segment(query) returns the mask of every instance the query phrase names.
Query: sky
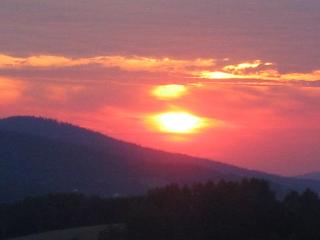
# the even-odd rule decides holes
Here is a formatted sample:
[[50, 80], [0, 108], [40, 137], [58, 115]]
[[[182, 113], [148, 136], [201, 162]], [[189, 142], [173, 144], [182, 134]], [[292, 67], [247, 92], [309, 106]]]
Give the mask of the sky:
[[57, 119], [95, 130], [116, 138], [154, 148], [208, 158], [243, 167], [285, 175], [294, 175], [320, 170], [320, 1], [316, 0], [157, 0], [0, 0], [0, 118], [17, 115], [33, 115]]

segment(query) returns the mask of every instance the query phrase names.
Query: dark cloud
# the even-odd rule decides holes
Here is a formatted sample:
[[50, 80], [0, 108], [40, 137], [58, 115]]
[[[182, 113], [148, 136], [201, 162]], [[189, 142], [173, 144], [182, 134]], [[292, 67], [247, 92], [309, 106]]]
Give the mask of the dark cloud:
[[161, 1], [157, 0], [140, 0], [136, 1], [120, 0], [112, 0], [108, 1], [96, 0], [91, 1], [83, 0], [60, 1], [50, 0], [46, 1], [30, 0], [2, 0], [0, 4], [0, 29], [1, 33], [0, 46], [0, 52], [20, 54], [49, 53], [76, 56], [110, 54], [132, 54], [152, 56], [204, 57], [223, 58], [227, 57], [240, 60], [253, 59], [264, 59], [268, 61], [279, 63], [282, 70], [310, 71], [319, 67], [320, 52], [317, 47], [320, 40], [320, 4], [318, 0], [253, 1], [249, 0], [241, 1], [234, 0], [216, 1], [202, 0], [198, 1], [184, 0]]

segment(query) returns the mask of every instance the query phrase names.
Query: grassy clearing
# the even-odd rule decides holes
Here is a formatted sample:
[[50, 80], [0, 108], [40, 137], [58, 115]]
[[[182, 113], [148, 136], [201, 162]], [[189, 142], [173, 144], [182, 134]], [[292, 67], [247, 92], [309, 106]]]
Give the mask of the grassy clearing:
[[35, 234], [22, 237], [7, 239], [10, 240], [97, 240], [100, 233], [110, 228], [109, 227], [108, 225], [99, 225], [97, 226], [87, 227], [75, 228], [63, 230], [59, 230], [47, 232], [39, 234]]

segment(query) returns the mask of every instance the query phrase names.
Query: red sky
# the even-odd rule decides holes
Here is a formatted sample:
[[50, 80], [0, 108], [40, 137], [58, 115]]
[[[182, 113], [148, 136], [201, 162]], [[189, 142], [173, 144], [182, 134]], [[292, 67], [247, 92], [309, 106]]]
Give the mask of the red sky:
[[100, 131], [111, 136], [155, 148], [201, 156], [249, 168], [288, 175], [320, 170], [320, 44], [320, 3], [316, 0], [253, 1], [249, 0], [239, 1], [233, 0], [209, 1], [173, 0], [169, 1], [153, 0], [67, 1], [1, 0], [0, 8], [0, 117], [16, 115], [38, 115], [58, 119]]

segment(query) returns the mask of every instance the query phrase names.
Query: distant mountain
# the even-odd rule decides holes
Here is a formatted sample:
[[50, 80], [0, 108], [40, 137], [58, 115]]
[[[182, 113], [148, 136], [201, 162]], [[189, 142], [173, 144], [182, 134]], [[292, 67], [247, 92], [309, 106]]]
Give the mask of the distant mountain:
[[200, 181], [224, 179], [229, 180], [234, 180], [246, 177], [255, 177], [267, 179], [272, 182], [275, 188], [284, 190], [289, 189], [301, 190], [308, 187], [320, 192], [320, 181], [305, 179], [288, 178], [256, 171], [249, 170], [209, 160], [145, 148], [140, 146], [111, 138], [97, 132], [49, 119], [24, 116], [0, 119], [0, 202], [16, 200], [29, 196], [44, 194], [52, 192], [68, 192], [77, 191], [89, 194], [96, 194], [105, 196], [128, 195], [140, 194], [151, 188], [168, 184], [174, 182], [184, 184]]
[[296, 176], [296, 178], [307, 179], [317, 180], [320, 181], [320, 172], [310, 172], [312, 173], [307, 173], [302, 175]]

